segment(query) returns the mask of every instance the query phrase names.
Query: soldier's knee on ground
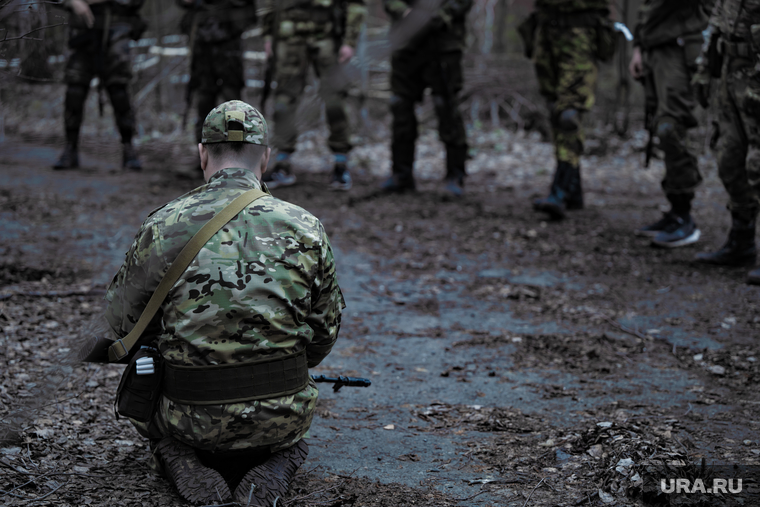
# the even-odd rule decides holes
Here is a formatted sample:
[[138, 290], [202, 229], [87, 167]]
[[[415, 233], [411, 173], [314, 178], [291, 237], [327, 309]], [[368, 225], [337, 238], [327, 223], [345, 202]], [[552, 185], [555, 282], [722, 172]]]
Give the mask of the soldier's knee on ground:
[[574, 132], [580, 129], [581, 121], [581, 113], [576, 109], [567, 109], [558, 113], [557, 118], [557, 127], [564, 132]]

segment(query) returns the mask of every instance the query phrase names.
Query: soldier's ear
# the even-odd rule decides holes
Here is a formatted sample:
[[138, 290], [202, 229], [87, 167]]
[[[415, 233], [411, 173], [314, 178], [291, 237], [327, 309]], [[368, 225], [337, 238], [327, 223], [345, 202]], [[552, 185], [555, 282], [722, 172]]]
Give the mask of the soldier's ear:
[[260, 165], [261, 173], [262, 175], [266, 172], [268, 168], [268, 164], [271, 152], [271, 148], [267, 146], [262, 155]]
[[205, 176], [205, 172], [208, 165], [209, 153], [206, 147], [202, 143], [198, 143], [199, 156], [200, 160], [200, 166]]

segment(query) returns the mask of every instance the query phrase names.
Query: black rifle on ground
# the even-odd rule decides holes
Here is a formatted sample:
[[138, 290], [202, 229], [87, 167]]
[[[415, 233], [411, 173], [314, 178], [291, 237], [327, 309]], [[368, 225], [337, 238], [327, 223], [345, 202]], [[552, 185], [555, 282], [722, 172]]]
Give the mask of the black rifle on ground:
[[371, 384], [371, 380], [364, 378], [358, 378], [342, 376], [334, 377], [328, 377], [324, 375], [311, 375], [311, 378], [318, 383], [333, 383], [333, 391], [336, 392], [340, 390], [340, 388], [345, 386], [350, 387], [369, 387]]

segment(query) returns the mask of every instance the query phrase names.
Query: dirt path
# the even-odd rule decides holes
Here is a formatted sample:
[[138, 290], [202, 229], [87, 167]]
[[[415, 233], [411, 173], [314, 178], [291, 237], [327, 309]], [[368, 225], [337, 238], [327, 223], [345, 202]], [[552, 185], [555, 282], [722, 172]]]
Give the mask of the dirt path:
[[[374, 381], [370, 389], [322, 390], [318, 414], [311, 432], [309, 461], [285, 505], [634, 505], [655, 501], [639, 480], [657, 459], [744, 465], [760, 464], [760, 364], [758, 289], [743, 284], [745, 269], [708, 269], [691, 263], [694, 252], [721, 244], [727, 223], [722, 190], [710, 171], [694, 212], [705, 238], [698, 247], [672, 251], [654, 250], [630, 231], [658, 215], [657, 173], [633, 172], [639, 153], [586, 159], [587, 208], [563, 223], [546, 223], [527, 206], [532, 195], [543, 192], [547, 149], [533, 140], [514, 137], [506, 155], [483, 150], [478, 156], [484, 168], [468, 180], [468, 196], [460, 202], [442, 202], [434, 180], [423, 180], [417, 196], [370, 197], [377, 180], [370, 166], [356, 168], [356, 186], [349, 195], [326, 192], [324, 173], [301, 171], [299, 185], [274, 194], [309, 209], [324, 221], [336, 249], [340, 280], [348, 305], [338, 346], [318, 372], [366, 376]], [[0, 353], [9, 366], [0, 373], [0, 428], [13, 428], [0, 449], [0, 501], [8, 505], [180, 505], [176, 494], [146, 469], [147, 447], [126, 421], [115, 421], [110, 407], [121, 366], [67, 365], [64, 359], [102, 308], [102, 289], [118, 267], [140, 222], [149, 210], [194, 186], [169, 176], [166, 161], [189, 163], [175, 147], [156, 145], [145, 147], [148, 168], [142, 176], [118, 171], [118, 153], [85, 146], [83, 171], [56, 173], [48, 169], [58, 149], [7, 142], [0, 146], [0, 314]], [[498, 166], [522, 160], [527, 164], [505, 173]], [[435, 160], [436, 145], [425, 147]]]

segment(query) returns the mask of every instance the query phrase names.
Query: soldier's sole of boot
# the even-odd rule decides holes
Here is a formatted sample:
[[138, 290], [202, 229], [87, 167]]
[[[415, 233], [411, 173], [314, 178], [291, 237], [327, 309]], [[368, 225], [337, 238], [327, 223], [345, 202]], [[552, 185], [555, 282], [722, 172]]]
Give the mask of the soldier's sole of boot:
[[560, 220], [566, 218], [566, 213], [564, 208], [560, 205], [552, 203], [533, 201], [533, 209], [537, 211], [544, 212], [550, 215], [550, 218], [554, 220]]
[[684, 238], [672, 241], [658, 239], [659, 234], [652, 238], [652, 245], [663, 248], [676, 248], [696, 243], [700, 239], [701, 235], [701, 231], [699, 229], [695, 229], [690, 235]]
[[157, 448], [163, 467], [164, 471], [179, 493], [185, 500], [197, 504], [208, 504], [218, 501], [224, 502], [232, 498], [232, 494], [222, 476], [216, 471], [203, 465], [191, 447], [174, 440], [170, 437], [166, 437], [158, 444]]
[[756, 254], [741, 256], [732, 259], [720, 258], [714, 258], [712, 253], [708, 252], [704, 253], [698, 253], [693, 260], [700, 263], [716, 266], [739, 267], [754, 265], [757, 258]]

